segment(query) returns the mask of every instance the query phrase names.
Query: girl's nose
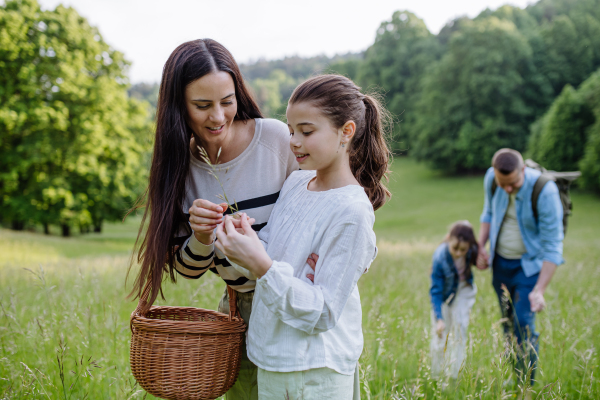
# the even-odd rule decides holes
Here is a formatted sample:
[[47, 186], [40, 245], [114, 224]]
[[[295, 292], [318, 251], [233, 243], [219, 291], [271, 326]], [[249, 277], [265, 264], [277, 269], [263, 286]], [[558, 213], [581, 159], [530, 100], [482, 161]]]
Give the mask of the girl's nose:
[[295, 138], [295, 136], [291, 136], [290, 139], [290, 145], [295, 148], [297, 148], [301, 146], [301, 145], [300, 141]]

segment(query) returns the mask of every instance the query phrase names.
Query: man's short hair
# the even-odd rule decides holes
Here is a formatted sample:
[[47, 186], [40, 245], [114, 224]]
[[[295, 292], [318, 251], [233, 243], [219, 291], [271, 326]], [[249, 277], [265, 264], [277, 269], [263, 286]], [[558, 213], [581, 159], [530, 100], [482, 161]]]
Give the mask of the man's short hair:
[[514, 171], [523, 167], [524, 163], [521, 153], [515, 150], [507, 148], [504, 148], [497, 151], [493, 157], [492, 162], [492, 166], [497, 170], [504, 175], [509, 175]]

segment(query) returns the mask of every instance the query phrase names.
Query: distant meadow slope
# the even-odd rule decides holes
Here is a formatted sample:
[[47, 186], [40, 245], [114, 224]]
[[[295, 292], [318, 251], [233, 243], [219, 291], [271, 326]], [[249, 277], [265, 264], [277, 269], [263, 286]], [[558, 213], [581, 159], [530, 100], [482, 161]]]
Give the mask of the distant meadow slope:
[[[33, 232], [0, 231], [0, 399], [142, 399], [146, 393], [135, 383], [129, 369], [129, 316], [136, 303], [126, 299], [128, 292], [125, 281], [130, 252], [140, 219], [132, 219], [123, 224], [108, 224], [102, 234], [89, 234], [65, 238]], [[511, 375], [511, 368], [504, 351], [497, 300], [491, 286], [489, 270], [474, 273], [479, 292], [471, 319], [467, 360], [458, 382], [449, 384], [431, 379], [429, 354], [430, 310], [428, 294], [431, 253], [443, 239], [448, 225], [457, 219], [468, 219], [477, 226], [482, 202], [481, 176], [450, 178], [434, 173], [409, 159], [399, 158], [394, 161], [390, 183], [393, 199], [378, 212], [375, 227], [378, 239], [379, 255], [369, 271], [359, 282], [363, 312], [364, 351], [360, 361], [363, 399], [511, 399], [528, 388], [502, 385]], [[548, 309], [538, 316], [537, 323], [541, 335], [539, 383], [534, 387], [533, 399], [600, 399], [598, 348], [600, 344], [600, 201], [592, 195], [574, 193], [575, 207], [565, 245], [566, 264], [560, 267], [547, 293]], [[199, 281], [180, 279], [177, 284], [165, 283], [165, 299], [156, 303], [174, 305], [187, 305], [215, 309], [225, 285], [209, 273]]]

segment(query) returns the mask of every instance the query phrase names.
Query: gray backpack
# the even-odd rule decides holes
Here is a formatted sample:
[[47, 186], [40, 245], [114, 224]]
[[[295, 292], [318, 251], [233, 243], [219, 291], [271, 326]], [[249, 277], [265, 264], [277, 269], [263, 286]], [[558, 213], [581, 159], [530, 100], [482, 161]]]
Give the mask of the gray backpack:
[[[558, 188], [563, 210], [563, 226], [564, 232], [566, 235], [568, 223], [568, 218], [572, 213], [572, 202], [570, 196], [570, 187], [573, 181], [581, 176], [581, 172], [577, 171], [571, 172], [563, 172], [549, 171], [531, 159], [527, 159], [524, 164], [530, 168], [543, 172], [535, 183], [532, 194], [532, 211], [537, 224], [538, 218], [537, 206], [539, 195], [546, 184], [550, 181], [554, 181]], [[494, 178], [492, 185], [491, 192], [493, 197], [498, 186]]]

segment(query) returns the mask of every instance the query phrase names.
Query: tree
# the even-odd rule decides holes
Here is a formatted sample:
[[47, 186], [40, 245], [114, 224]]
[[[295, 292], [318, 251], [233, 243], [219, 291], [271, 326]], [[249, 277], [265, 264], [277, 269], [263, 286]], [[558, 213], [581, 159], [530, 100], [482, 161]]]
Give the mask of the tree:
[[90, 26], [74, 9], [58, 6], [54, 11], [42, 11], [35, 0], [9, 0], [0, 10], [0, 204], [3, 219], [11, 221], [16, 228], [29, 223], [54, 224], [62, 226], [63, 235], [69, 235], [71, 226], [101, 226], [102, 220], [114, 219], [128, 208], [128, 204], [136, 195], [146, 170], [142, 160], [148, 148], [150, 131], [145, 106], [127, 96], [127, 64], [122, 54], [110, 48], [102, 39], [98, 31]]
[[580, 169], [582, 173], [582, 186], [586, 188], [600, 193], [600, 69], [593, 74], [583, 83], [578, 91], [579, 94], [587, 106], [591, 109], [595, 119], [594, 123], [588, 127], [587, 132], [588, 139], [585, 148], [585, 153], [579, 164]]
[[537, 20], [540, 28], [530, 38], [535, 41], [534, 48], [534, 58], [536, 66], [550, 81], [554, 90], [554, 95], [558, 96], [566, 84], [577, 87], [594, 71], [600, 66], [600, 0], [542, 0], [527, 8], [527, 13]]
[[397, 120], [394, 130], [393, 150], [406, 150], [411, 148], [411, 137], [416, 134], [414, 129], [415, 117], [414, 109], [421, 91], [420, 86], [422, 78], [427, 67], [441, 56], [441, 46], [434, 35], [430, 33], [423, 21], [410, 12], [404, 11], [397, 11], [392, 16], [391, 20], [383, 22], [377, 32], [375, 43], [366, 51], [364, 60], [359, 67], [358, 80], [363, 88], [375, 87], [380, 88], [386, 93], [387, 107]]
[[285, 112], [287, 105], [287, 101], [294, 89], [300, 82], [286, 74], [285, 71], [278, 69], [273, 69], [267, 78], [257, 78], [249, 82], [258, 103], [265, 116], [280, 119], [285, 121]]
[[578, 170], [578, 164], [584, 153], [587, 140], [587, 129], [595, 120], [593, 113], [582, 97], [568, 84], [561, 94], [553, 103], [548, 112], [537, 121], [532, 127], [532, 134], [530, 140], [528, 153], [530, 157], [539, 162], [549, 169], [560, 171], [573, 171]]
[[492, 155], [498, 148], [507, 147], [524, 150], [529, 136], [529, 126], [550, 102], [551, 89], [548, 83], [535, 67], [532, 58], [532, 50], [527, 40], [511, 21], [490, 17], [479, 20], [462, 22], [460, 29], [454, 32], [450, 39], [447, 53], [428, 70], [423, 80], [422, 94], [416, 110], [415, 135], [412, 139], [414, 154], [418, 159], [429, 162], [433, 167], [451, 172], [483, 170], [489, 166]]

